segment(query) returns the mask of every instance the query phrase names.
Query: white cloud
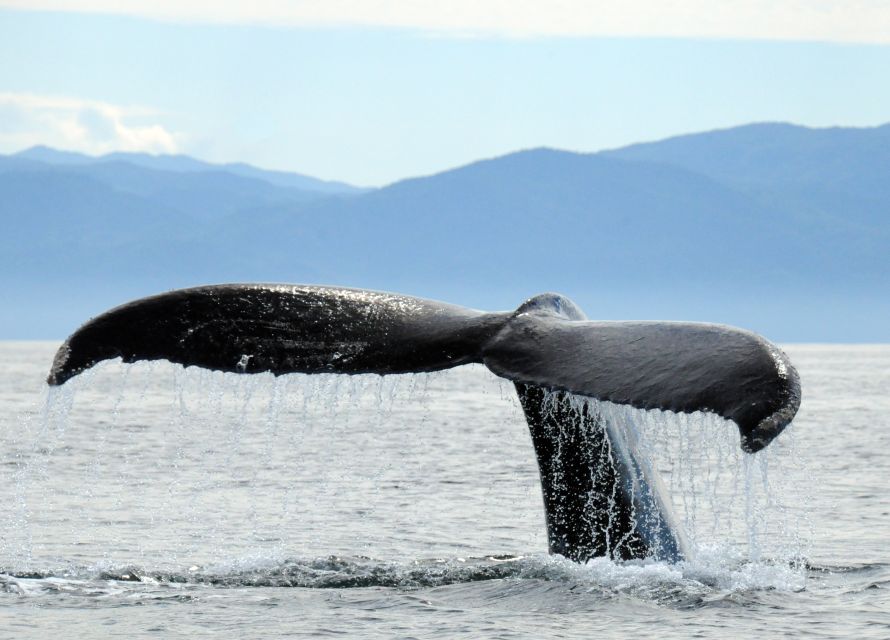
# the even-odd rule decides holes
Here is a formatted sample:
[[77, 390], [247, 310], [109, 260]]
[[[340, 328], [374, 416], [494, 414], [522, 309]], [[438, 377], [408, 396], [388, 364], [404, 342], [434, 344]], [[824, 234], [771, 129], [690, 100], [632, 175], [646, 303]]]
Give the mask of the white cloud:
[[0, 6], [29, 9], [124, 14], [174, 21], [269, 24], [297, 26], [350, 25], [404, 27], [438, 32], [519, 37], [548, 36], [651, 36], [834, 41], [890, 44], [890, 0], [546, 0], [251, 0], [128, 0], [0, 0]]
[[63, 97], [0, 92], [0, 151], [16, 151], [39, 144], [96, 155], [114, 151], [141, 151], [157, 153], [174, 153], [177, 149], [177, 135], [154, 122], [138, 124], [133, 122], [151, 119], [157, 114], [145, 108], [122, 107], [102, 102]]

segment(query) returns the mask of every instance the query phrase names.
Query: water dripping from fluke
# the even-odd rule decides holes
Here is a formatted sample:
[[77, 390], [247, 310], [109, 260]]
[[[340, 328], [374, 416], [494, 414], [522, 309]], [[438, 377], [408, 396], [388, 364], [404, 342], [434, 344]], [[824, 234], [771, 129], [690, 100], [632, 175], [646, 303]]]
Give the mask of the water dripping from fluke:
[[[591, 322], [570, 300], [553, 293], [531, 298], [514, 312], [486, 313], [402, 295], [352, 289], [298, 285], [222, 285], [175, 291], [125, 304], [86, 323], [59, 348], [47, 382], [57, 388], [103, 360], [118, 358], [127, 363], [164, 359], [190, 367], [269, 378], [273, 399], [290, 394], [271, 378], [302, 373], [298, 394], [306, 404], [319, 401], [345, 422], [350, 414], [340, 408], [348, 382], [363, 374], [382, 376], [431, 372], [479, 362], [496, 375], [513, 382], [529, 427], [540, 474], [550, 552], [582, 564], [591, 560], [689, 562], [701, 548], [699, 492], [681, 496], [683, 523], [676, 510], [677, 496], [668, 493], [655, 460], [665, 438], [690, 443], [689, 430], [735, 423], [746, 456], [767, 446], [791, 421], [800, 403], [799, 380], [792, 364], [776, 346], [750, 332], [720, 325], [655, 322]], [[221, 444], [207, 443], [208, 452], [224, 448], [224, 464], [240, 482], [257, 482], [259, 460], [243, 460], [240, 453], [249, 447], [241, 428], [251, 419], [251, 401], [259, 382], [237, 383], [243, 402], [233, 428], [220, 434]], [[753, 472], [746, 470], [744, 487], [749, 548], [755, 560], [766, 529], [753, 503]], [[190, 429], [188, 405], [177, 386], [179, 415], [167, 428], [182, 438]], [[172, 470], [190, 463], [183, 450], [168, 445], [164, 455]], [[681, 450], [669, 475], [675, 492], [685, 481]], [[271, 429], [277, 424], [280, 399], [268, 401], [267, 421]], [[766, 466], [756, 461], [745, 466], [759, 465], [766, 489]], [[252, 516], [251, 527], [257, 536], [262, 525]], [[228, 398], [216, 397], [222, 411]], [[660, 428], [667, 436], [650, 437]], [[724, 497], [714, 488], [714, 500]]]

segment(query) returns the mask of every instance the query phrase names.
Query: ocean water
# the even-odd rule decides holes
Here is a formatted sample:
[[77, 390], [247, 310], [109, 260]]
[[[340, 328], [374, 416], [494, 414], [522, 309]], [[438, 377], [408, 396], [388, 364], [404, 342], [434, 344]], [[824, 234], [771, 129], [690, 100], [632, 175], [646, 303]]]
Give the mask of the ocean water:
[[57, 390], [43, 385], [56, 343], [0, 343], [0, 505], [0, 638], [217, 636], [223, 633], [269, 637], [451, 638], [732, 637], [890, 638], [890, 345], [789, 345], [786, 349], [801, 374], [804, 398], [797, 420], [768, 449], [752, 457], [741, 453], [733, 425], [710, 417], [603, 409], [633, 421], [669, 492], [694, 553], [682, 563], [592, 561], [582, 566], [548, 554], [537, 470], [529, 436], [512, 387], [478, 366], [416, 376], [235, 376], [159, 363], [104, 364]]

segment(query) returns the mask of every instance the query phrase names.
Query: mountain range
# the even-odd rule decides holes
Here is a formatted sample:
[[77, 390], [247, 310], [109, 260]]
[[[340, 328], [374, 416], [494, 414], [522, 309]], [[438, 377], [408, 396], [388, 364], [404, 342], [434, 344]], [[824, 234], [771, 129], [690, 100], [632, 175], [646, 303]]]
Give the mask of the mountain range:
[[487, 309], [512, 308], [538, 291], [557, 290], [575, 299], [592, 318], [638, 318], [717, 321], [744, 326], [784, 341], [890, 341], [890, 127], [817, 129], [769, 123], [689, 135], [597, 153], [530, 149], [372, 190], [239, 164], [214, 165], [188, 157], [119, 153], [96, 157], [38, 147], [0, 158], [0, 281], [5, 292], [0, 318], [1, 338], [62, 338], [91, 315], [127, 299], [180, 286], [229, 281], [275, 281], [337, 284], [399, 291]]

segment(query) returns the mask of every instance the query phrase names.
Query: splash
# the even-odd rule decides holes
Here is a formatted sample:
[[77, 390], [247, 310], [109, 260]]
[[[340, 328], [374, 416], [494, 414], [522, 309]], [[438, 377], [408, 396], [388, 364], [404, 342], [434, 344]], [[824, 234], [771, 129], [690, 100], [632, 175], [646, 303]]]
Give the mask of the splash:
[[308, 558], [291, 558], [253, 553], [203, 566], [195, 565], [175, 570], [102, 562], [89, 566], [70, 566], [59, 570], [18, 574], [0, 573], [0, 591], [33, 597], [64, 594], [81, 598], [110, 597], [131, 600], [135, 596], [170, 598], [170, 588], [193, 592], [208, 588], [246, 589], [265, 588], [339, 589], [390, 588], [409, 591], [490, 581], [503, 581], [539, 585], [541, 590], [549, 590], [548, 585], [564, 585], [566, 589], [593, 592], [602, 597], [628, 595], [642, 599], [676, 606], [702, 605], [725, 596], [759, 590], [801, 591], [806, 579], [789, 566], [752, 563], [730, 566], [723, 557], [696, 564], [643, 561], [617, 563], [605, 558], [595, 558], [584, 565], [544, 554], [525, 556], [504, 555], [406, 560], [384, 562], [365, 557], [331, 556]]

